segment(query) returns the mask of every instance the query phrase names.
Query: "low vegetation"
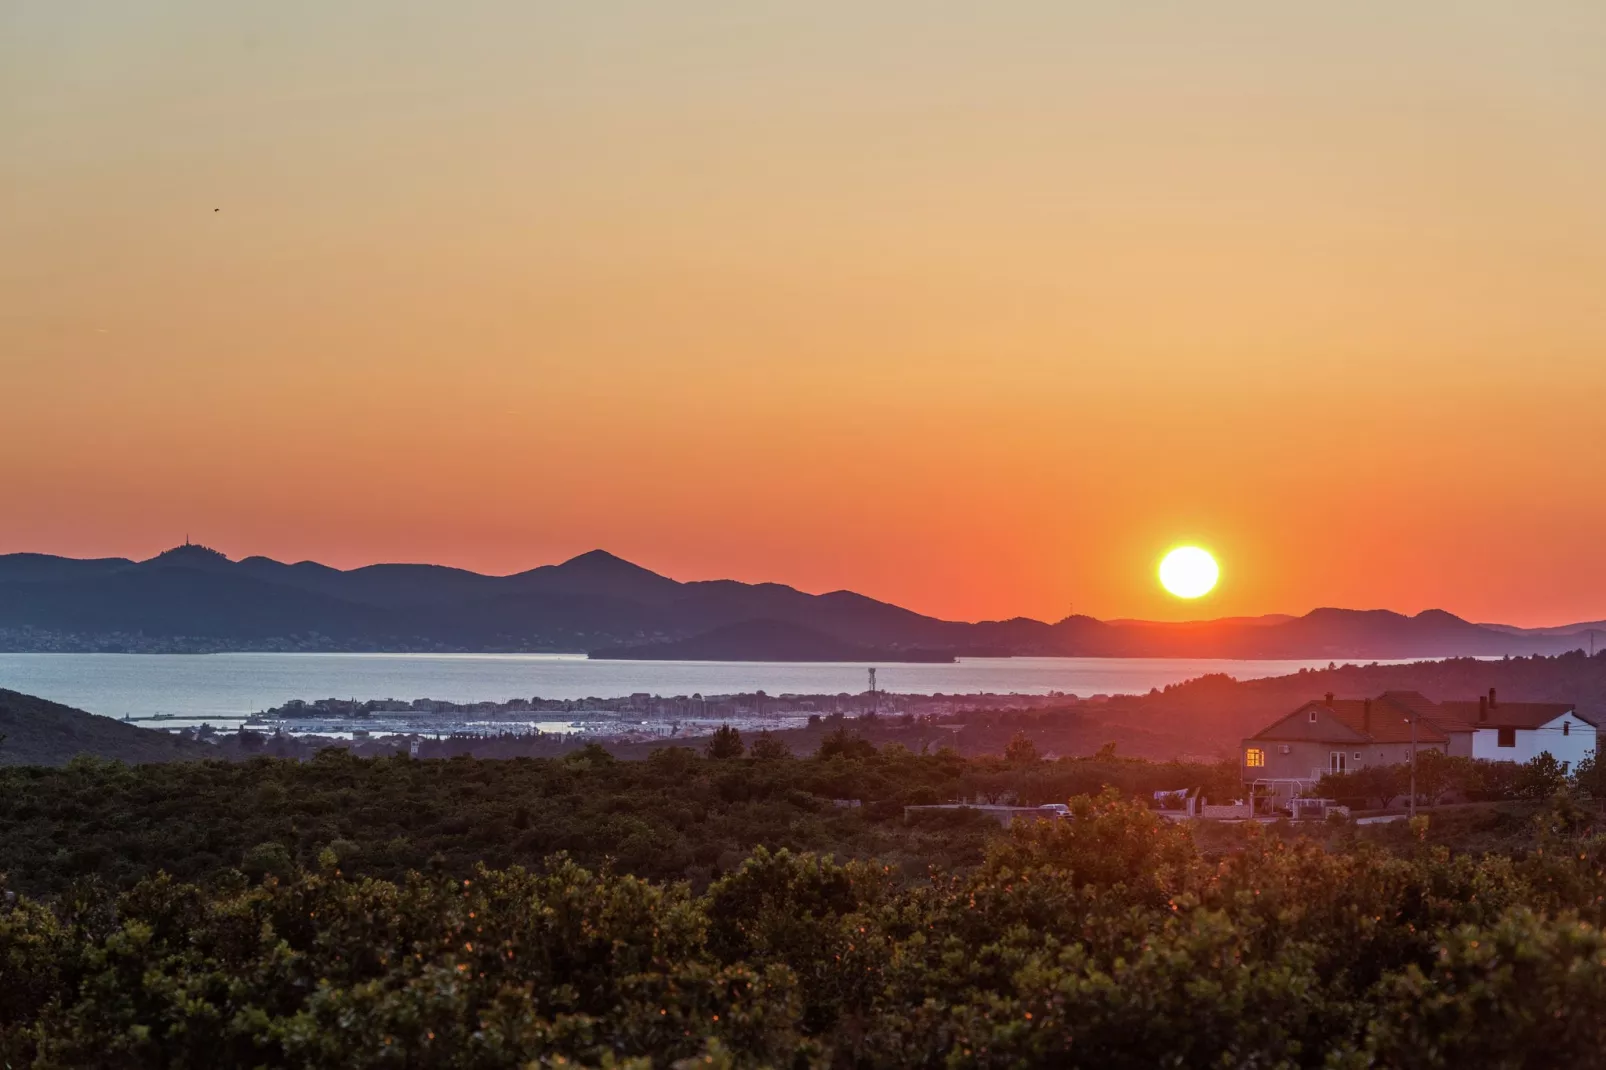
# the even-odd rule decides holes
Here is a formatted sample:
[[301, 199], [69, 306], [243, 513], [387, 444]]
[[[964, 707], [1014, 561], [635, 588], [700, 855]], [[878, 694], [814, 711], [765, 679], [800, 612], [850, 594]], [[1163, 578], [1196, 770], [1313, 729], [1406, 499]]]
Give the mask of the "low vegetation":
[[[1144, 1067], [1591, 1067], [1606, 1047], [1606, 840], [1600, 833], [1594, 768], [1447, 766], [1440, 772], [1518, 786], [1496, 800], [1385, 826], [1203, 825], [1167, 821], [1146, 799], [1154, 790], [1194, 787], [1230, 796], [1237, 766], [1147, 762], [1114, 756], [1046, 760], [1023, 734], [998, 757], [920, 754], [837, 731], [810, 758], [794, 758], [778, 739], [721, 733], [701, 753], [674, 747], [628, 763], [593, 745], [557, 759], [424, 761], [327, 751], [308, 763], [271, 759], [128, 765], [96, 759], [0, 770], [0, 1057], [7, 1067]], [[904, 806], [958, 798], [1031, 804], [1070, 799], [1070, 818], [1000, 825], [972, 810], [904, 811]]]
[[[1043, 761], [1031, 753], [969, 760], [949, 751], [919, 756], [899, 746], [876, 748], [846, 731], [826, 739], [820, 758], [791, 759], [774, 740], [716, 737], [707, 744], [714, 758], [683, 748], [660, 749], [643, 761], [620, 761], [595, 744], [556, 759], [419, 761], [403, 756], [365, 760], [331, 749], [306, 762], [265, 758], [130, 766], [94, 759], [77, 759], [62, 768], [0, 769], [0, 867], [20, 890], [52, 894], [89, 879], [122, 889], [159, 871], [190, 881], [223, 867], [242, 867], [252, 876], [313, 866], [324, 848], [336, 850], [347, 872], [398, 880], [411, 870], [465, 875], [476, 865], [533, 865], [554, 852], [655, 880], [688, 880], [698, 888], [732, 869], [756, 846], [831, 853], [840, 858], [877, 858], [905, 873], [976, 864], [996, 822], [965, 812], [934, 812], [906, 821], [904, 806], [960, 799], [1041, 804], [1114, 786], [1131, 795], [1202, 783], [1231, 784], [1236, 767], [1097, 758]], [[736, 747], [761, 756], [736, 758]]]
[[313, 866], [252, 878], [230, 867], [198, 883], [152, 876], [119, 895], [76, 887], [45, 902], [19, 896], [0, 908], [0, 1054], [13, 1066], [334, 1066], [1219, 1067], [1580, 1067], [1596, 1065], [1606, 1040], [1606, 840], [1546, 808], [1534, 816], [1534, 850], [1515, 856], [1457, 854], [1419, 842], [1393, 853], [1356, 838], [1336, 849], [1247, 829], [1226, 853], [1204, 853], [1188, 830], [1113, 792], [1075, 799], [1071, 820], [1020, 824], [990, 843], [978, 865], [912, 880], [883, 865], [759, 848], [700, 892], [558, 857], [532, 870], [475, 868], [466, 878], [432, 871], [392, 881], [354, 876], [331, 845]]
[[[1574, 770], [1545, 752], [1527, 763], [1495, 762], [1448, 756], [1436, 751], [1424, 750], [1418, 754], [1414, 780], [1418, 801], [1443, 802], [1543, 800], [1574, 784], [1593, 796], [1606, 798], [1606, 768], [1591, 755]], [[1379, 808], [1409, 798], [1413, 776], [1408, 764], [1377, 765], [1348, 773], [1325, 775], [1316, 785], [1314, 794], [1335, 799], [1356, 808]]]

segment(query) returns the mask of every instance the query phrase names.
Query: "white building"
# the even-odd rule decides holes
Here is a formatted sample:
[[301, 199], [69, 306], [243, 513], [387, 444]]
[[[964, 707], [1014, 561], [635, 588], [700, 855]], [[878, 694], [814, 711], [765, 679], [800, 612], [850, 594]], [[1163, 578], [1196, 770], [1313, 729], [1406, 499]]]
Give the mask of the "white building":
[[1597, 748], [1597, 726], [1593, 719], [1579, 715], [1573, 703], [1508, 703], [1499, 701], [1494, 689], [1476, 702], [1440, 702], [1428, 717], [1451, 738], [1449, 754], [1493, 761], [1527, 762], [1546, 752], [1573, 768]]

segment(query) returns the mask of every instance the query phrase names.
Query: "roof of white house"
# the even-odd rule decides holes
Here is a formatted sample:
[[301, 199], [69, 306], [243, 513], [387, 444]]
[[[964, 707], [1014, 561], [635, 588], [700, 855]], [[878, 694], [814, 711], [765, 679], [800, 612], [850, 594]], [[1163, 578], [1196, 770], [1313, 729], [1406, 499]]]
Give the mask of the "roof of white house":
[[1491, 706], [1484, 700], [1479, 702], [1455, 701], [1439, 704], [1438, 721], [1449, 730], [1462, 730], [1495, 728], [1536, 729], [1570, 713], [1578, 721], [1596, 727], [1595, 720], [1578, 714], [1575, 705], [1570, 703], [1518, 703], [1498, 702]]

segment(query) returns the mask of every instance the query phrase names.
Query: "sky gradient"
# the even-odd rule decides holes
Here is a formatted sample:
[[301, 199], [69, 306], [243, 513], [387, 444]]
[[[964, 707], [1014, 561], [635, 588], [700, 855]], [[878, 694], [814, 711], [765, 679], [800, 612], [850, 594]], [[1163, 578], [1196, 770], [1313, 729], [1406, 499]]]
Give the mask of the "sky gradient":
[[[948, 617], [1193, 617], [1345, 607], [1445, 608], [1471, 618], [1537, 625], [1606, 615], [1606, 5], [1582, 0], [1371, 2], [770, 2], [291, 0], [284, 2], [8, 0], [0, 11], [0, 551], [146, 556], [189, 536], [229, 552], [352, 564], [417, 559], [507, 573], [601, 546], [679, 579], [724, 576], [861, 592]], [[1223, 581], [1208, 599], [1182, 604], [1158, 589], [1153, 566], [1179, 541], [1215, 551]]]

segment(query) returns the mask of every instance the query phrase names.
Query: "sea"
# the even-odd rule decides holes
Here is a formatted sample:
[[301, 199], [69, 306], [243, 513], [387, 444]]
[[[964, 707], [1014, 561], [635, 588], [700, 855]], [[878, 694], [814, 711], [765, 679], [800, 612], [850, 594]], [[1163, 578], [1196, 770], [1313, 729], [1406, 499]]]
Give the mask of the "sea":
[[[237, 653], [195, 655], [0, 653], [0, 686], [114, 718], [161, 716], [179, 724], [242, 718], [294, 699], [435, 699], [466, 703], [536, 697], [567, 700], [624, 697], [642, 693], [659, 696], [724, 695], [762, 691], [770, 695], [863, 693], [869, 686], [864, 664], [588, 660], [582, 655], [534, 654], [405, 654]], [[1223, 673], [1246, 680], [1326, 667], [1328, 661], [1013, 657], [965, 658], [950, 664], [897, 664], [876, 667], [880, 691], [911, 694], [1138, 694], [1210, 673]]]

